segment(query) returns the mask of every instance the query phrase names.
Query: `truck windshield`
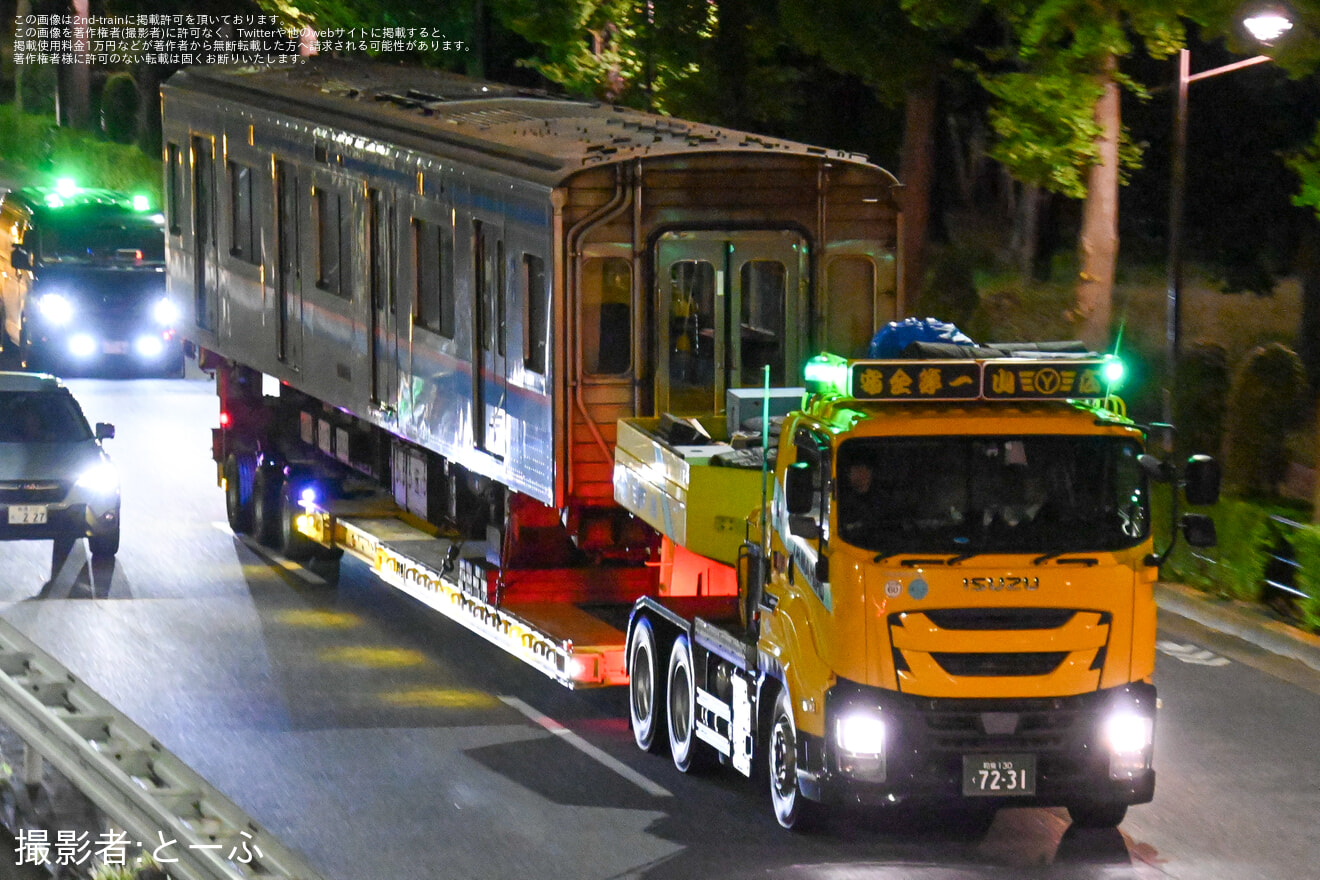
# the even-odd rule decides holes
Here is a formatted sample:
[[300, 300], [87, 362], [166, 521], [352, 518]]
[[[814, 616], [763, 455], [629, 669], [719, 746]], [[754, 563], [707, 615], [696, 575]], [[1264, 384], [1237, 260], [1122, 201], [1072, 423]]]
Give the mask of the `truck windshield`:
[[73, 214], [50, 221], [40, 229], [39, 256], [45, 262], [105, 262], [160, 263], [164, 261], [164, 229], [143, 216], [127, 214], [121, 217], [105, 216], [81, 216]]
[[839, 450], [836, 477], [838, 534], [844, 541], [878, 553], [1058, 553], [1118, 550], [1138, 544], [1149, 534], [1148, 484], [1137, 462], [1141, 447], [1131, 440], [1113, 437], [1053, 436], [1010, 436], [869, 438], [844, 441]]

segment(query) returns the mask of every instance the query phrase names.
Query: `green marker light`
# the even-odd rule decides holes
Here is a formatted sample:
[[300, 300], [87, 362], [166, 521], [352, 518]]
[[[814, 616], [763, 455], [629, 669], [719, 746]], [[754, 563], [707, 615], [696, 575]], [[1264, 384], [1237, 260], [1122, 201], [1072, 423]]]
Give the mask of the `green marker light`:
[[1121, 360], [1111, 356], [1106, 358], [1103, 368], [1103, 375], [1106, 382], [1111, 386], [1118, 386], [1122, 381], [1125, 374], [1125, 367]]
[[132, 204], [134, 211], [143, 212], [150, 210], [150, 203], [149, 198], [145, 195], [137, 194], [132, 197]]
[[71, 178], [66, 177], [57, 179], [55, 187], [56, 193], [61, 197], [68, 198], [76, 194], [79, 188], [75, 180]]
[[848, 365], [846, 359], [826, 352], [809, 359], [804, 368], [804, 383], [808, 392], [813, 394], [824, 393], [848, 394]]

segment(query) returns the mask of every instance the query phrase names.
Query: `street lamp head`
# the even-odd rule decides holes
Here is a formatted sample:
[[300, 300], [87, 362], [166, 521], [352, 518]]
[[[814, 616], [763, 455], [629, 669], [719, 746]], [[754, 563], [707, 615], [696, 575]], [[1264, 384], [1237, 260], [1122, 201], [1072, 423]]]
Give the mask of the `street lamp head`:
[[1268, 44], [1276, 40], [1292, 28], [1293, 23], [1288, 15], [1283, 10], [1276, 8], [1266, 8], [1244, 19], [1243, 24], [1252, 37], [1261, 43]]

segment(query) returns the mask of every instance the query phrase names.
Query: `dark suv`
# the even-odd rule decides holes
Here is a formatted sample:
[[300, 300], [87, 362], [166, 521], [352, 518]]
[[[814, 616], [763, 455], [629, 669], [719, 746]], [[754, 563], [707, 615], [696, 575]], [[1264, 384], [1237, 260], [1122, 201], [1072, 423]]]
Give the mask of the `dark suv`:
[[165, 295], [163, 217], [123, 194], [107, 190], [64, 186], [55, 188], [29, 187], [7, 193], [0, 203], [0, 348], [12, 350], [23, 367], [66, 374], [115, 367], [168, 375], [183, 375], [184, 344], [175, 331], [178, 311]]

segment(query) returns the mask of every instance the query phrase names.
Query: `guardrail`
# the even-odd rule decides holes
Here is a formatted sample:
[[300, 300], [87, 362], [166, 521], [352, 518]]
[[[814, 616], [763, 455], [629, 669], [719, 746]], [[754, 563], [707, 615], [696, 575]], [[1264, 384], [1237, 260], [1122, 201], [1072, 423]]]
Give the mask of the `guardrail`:
[[160, 867], [174, 880], [324, 880], [303, 859], [258, 825], [238, 807], [8, 623], [0, 619], [0, 721], [25, 741], [24, 781], [33, 782], [40, 778], [40, 759], [44, 759], [122, 830], [128, 843], [149, 852], [171, 841]]
[[1268, 518], [1281, 527], [1282, 546], [1277, 546], [1269, 552], [1270, 562], [1266, 570], [1264, 581], [1267, 586], [1285, 593], [1295, 598], [1306, 599], [1315, 598], [1296, 586], [1295, 574], [1300, 569], [1300, 565], [1291, 555], [1292, 547], [1286, 535], [1286, 530], [1295, 530], [1304, 528], [1305, 524], [1294, 521], [1280, 515], [1274, 514]]

